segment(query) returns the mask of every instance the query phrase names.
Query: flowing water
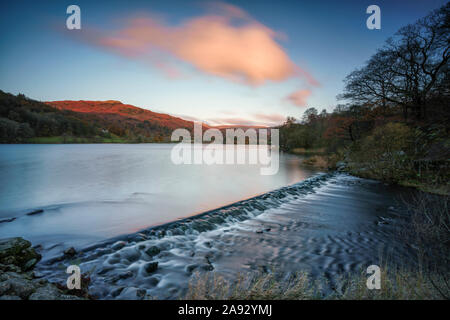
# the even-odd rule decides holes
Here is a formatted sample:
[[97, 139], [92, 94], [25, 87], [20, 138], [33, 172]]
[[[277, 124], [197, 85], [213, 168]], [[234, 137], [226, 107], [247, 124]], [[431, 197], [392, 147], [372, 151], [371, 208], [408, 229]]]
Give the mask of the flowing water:
[[[380, 183], [337, 173], [321, 173], [301, 166], [301, 157], [281, 155], [279, 173], [273, 176], [260, 176], [258, 165], [173, 165], [170, 160], [171, 145], [7, 145], [1, 146], [0, 167], [0, 204], [0, 237], [23, 236], [39, 247], [45, 258], [36, 268], [50, 280], [64, 282], [66, 277], [64, 265], [79, 263], [83, 272], [91, 272], [91, 293], [100, 298], [137, 299], [142, 291], [153, 297], [171, 299], [184, 293], [192, 273], [215, 271], [231, 278], [238, 273], [275, 270], [287, 274], [298, 271], [308, 271], [314, 275], [324, 275], [329, 278], [350, 271], [357, 271], [372, 264], [382, 264], [382, 259], [393, 259], [397, 262], [408, 260], [409, 253], [396, 238], [395, 226], [407, 216], [396, 199], [407, 191]], [[79, 253], [72, 260], [62, 257], [62, 251], [73, 244]], [[26, 214], [39, 209], [44, 211], [31, 215]], [[159, 263], [155, 271], [153, 262]]]

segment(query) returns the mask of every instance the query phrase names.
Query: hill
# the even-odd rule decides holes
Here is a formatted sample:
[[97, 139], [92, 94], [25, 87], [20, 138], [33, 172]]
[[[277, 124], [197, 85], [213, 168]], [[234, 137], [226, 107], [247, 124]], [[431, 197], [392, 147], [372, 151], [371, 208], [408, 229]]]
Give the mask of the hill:
[[45, 103], [60, 110], [68, 110], [80, 113], [86, 113], [101, 116], [116, 115], [131, 119], [138, 120], [142, 122], [147, 121], [172, 130], [179, 128], [192, 128], [192, 122], [184, 120], [180, 118], [168, 115], [168, 114], [157, 113], [128, 104], [124, 104], [119, 101], [112, 100], [102, 101], [73, 101], [67, 100], [65, 101], [52, 101]]
[[124, 104], [118, 101], [65, 101], [41, 102], [28, 98], [22, 94], [14, 95], [0, 91], [0, 143], [37, 143], [96, 142], [169, 142], [172, 131], [177, 128], [193, 129], [193, 123], [167, 114], [157, 113], [130, 105]]

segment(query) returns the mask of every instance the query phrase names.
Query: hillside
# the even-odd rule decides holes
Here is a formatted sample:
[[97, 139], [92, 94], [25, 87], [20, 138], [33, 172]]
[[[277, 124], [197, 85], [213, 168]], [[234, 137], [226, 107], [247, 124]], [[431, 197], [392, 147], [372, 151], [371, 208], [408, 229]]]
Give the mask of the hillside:
[[[21, 94], [15, 96], [0, 90], [0, 143], [84, 143], [121, 142], [125, 143], [132, 142], [170, 142], [171, 135], [174, 130], [180, 128], [185, 128], [192, 131], [193, 127], [193, 122], [166, 114], [155, 112], [113, 100], [101, 101], [70, 101], [72, 100], [42, 102], [31, 99]], [[253, 129], [265, 128], [262, 126], [253, 126], [225, 125], [212, 127], [203, 123], [203, 131], [212, 128], [220, 129], [225, 136], [226, 129]]]
[[124, 104], [119, 101], [112, 100], [102, 101], [73, 101], [68, 100], [64, 101], [50, 101], [45, 103], [60, 110], [68, 110], [80, 113], [84, 113], [95, 114], [101, 116], [105, 116], [113, 114], [132, 119], [138, 120], [142, 122], [147, 121], [172, 130], [179, 128], [192, 128], [192, 122], [184, 120], [180, 118], [171, 116], [167, 114], [157, 113], [128, 104]]
[[169, 142], [172, 131], [177, 128], [186, 128], [191, 130], [193, 126], [192, 122], [168, 115], [154, 112], [116, 101], [65, 101], [41, 102], [28, 98], [21, 94], [16, 96], [0, 90], [0, 143], [47, 143], [86, 142]]

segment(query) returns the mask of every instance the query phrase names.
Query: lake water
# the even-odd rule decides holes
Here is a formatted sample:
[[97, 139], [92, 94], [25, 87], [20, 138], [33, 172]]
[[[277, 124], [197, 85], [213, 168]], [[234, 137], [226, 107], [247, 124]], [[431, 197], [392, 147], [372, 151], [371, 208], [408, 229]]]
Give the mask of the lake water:
[[[169, 157], [174, 144], [71, 144], [67, 145], [0, 145], [0, 220], [16, 218], [13, 222], [0, 223], [0, 237], [22, 236], [36, 243], [51, 246], [56, 243], [79, 246], [122, 234], [132, 233], [144, 228], [213, 209], [306, 179], [316, 172], [300, 167], [301, 158], [290, 155], [281, 155], [279, 172], [275, 175], [265, 177], [259, 173], [260, 165], [174, 165]], [[25, 214], [43, 208], [43, 213], [30, 216]]]
[[[347, 272], [360, 272], [372, 264], [381, 265], [386, 260], [401, 264], [413, 260], [411, 251], [398, 237], [398, 229], [408, 216], [398, 199], [407, 195], [409, 190], [339, 173], [321, 173], [303, 166], [301, 157], [281, 154], [278, 174], [270, 176], [260, 175], [260, 165], [174, 165], [169, 158], [173, 145], [156, 144], [113, 145], [0, 145], [0, 222], [0, 237], [21, 236], [32, 241], [44, 257], [35, 269], [49, 280], [64, 284], [67, 278], [64, 267], [78, 260], [82, 272], [91, 272], [90, 293], [101, 299], [138, 299], [143, 297], [142, 292], [155, 298], [174, 299], [184, 295], [193, 273], [214, 271], [230, 279], [247, 272], [276, 270], [287, 277], [298, 271], [307, 271], [314, 276], [324, 276], [330, 280]], [[63, 250], [72, 245], [78, 252], [75, 257], [64, 257]], [[158, 262], [157, 270], [149, 270], [147, 265]], [[39, 209], [44, 211], [33, 215], [26, 214]]]

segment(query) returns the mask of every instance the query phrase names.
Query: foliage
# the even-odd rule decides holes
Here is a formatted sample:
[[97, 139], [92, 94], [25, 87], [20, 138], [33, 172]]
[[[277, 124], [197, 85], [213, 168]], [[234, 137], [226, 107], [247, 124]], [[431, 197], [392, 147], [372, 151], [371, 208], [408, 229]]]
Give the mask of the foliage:
[[310, 108], [305, 111], [301, 121], [297, 121], [291, 117], [280, 127], [280, 146], [282, 150], [290, 152], [294, 150], [305, 149], [304, 154], [309, 154], [308, 150], [324, 148], [328, 154], [310, 158], [305, 162], [315, 165], [333, 167], [333, 163], [343, 160], [348, 163], [347, 169], [352, 173], [364, 177], [378, 179], [440, 193], [450, 193], [450, 107], [448, 62], [449, 58], [449, 31], [450, 4], [446, 4], [415, 23], [402, 28], [362, 67], [349, 74], [345, 81], [344, 93], [337, 97], [349, 103], [337, 105], [331, 114], [324, 111], [318, 113], [316, 108]]
[[41, 102], [30, 99], [21, 94], [16, 96], [0, 91], [0, 143], [59, 143], [108, 142], [158, 142], [169, 141], [172, 130], [164, 125], [147, 120], [143, 121], [118, 114], [107, 114], [85, 113], [59, 109]]

